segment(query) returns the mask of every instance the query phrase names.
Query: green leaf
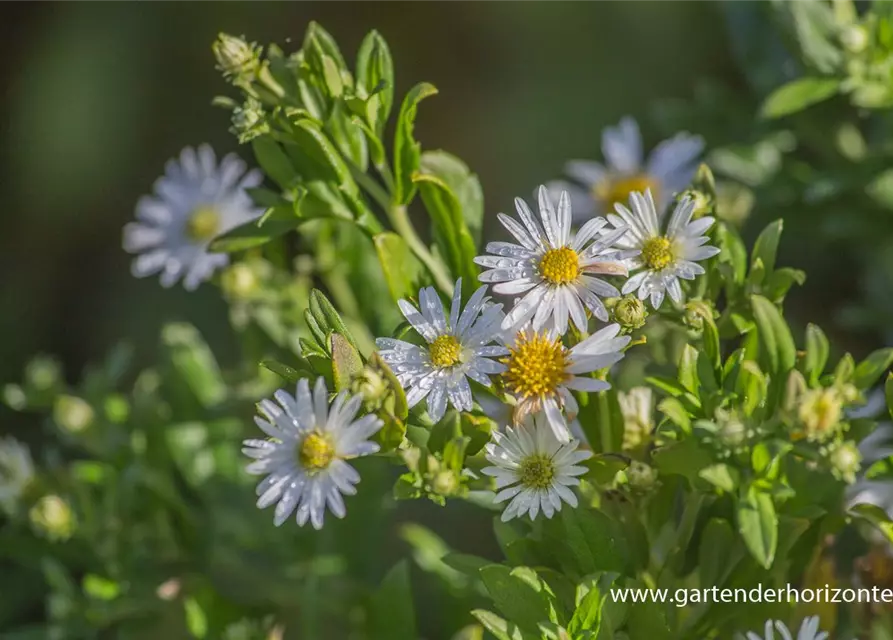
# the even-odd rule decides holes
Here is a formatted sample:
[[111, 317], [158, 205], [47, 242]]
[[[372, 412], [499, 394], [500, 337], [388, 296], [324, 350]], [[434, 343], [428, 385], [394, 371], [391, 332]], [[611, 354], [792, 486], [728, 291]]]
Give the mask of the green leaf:
[[768, 383], [766, 378], [756, 363], [750, 360], [746, 360], [742, 362], [738, 378], [736, 382], [736, 390], [742, 400], [742, 408], [746, 416], [751, 416], [765, 401]]
[[476, 246], [480, 241], [484, 209], [482, 188], [477, 175], [473, 174], [462, 160], [453, 155], [441, 150], [423, 152], [421, 156], [420, 165], [420, 173], [436, 176], [448, 186], [459, 202], [463, 217]]
[[701, 584], [721, 586], [725, 578], [730, 574], [734, 567], [732, 562], [735, 537], [731, 527], [727, 521], [719, 518], [711, 518], [703, 530], [700, 543], [698, 568]]
[[733, 493], [736, 489], [740, 480], [740, 475], [737, 469], [728, 465], [723, 463], [719, 463], [701, 469], [698, 475], [705, 480], [714, 486], [728, 493]]
[[232, 229], [214, 239], [209, 246], [210, 252], [231, 253], [245, 250], [263, 245], [297, 228], [305, 221], [296, 215], [291, 204], [287, 206], [279, 206], [269, 209], [261, 218], [247, 222]]
[[796, 359], [796, 348], [789, 327], [777, 307], [765, 298], [757, 295], [752, 295], [751, 301], [760, 339], [771, 373], [776, 374], [776, 378], [780, 378], [795, 366]]
[[223, 401], [226, 395], [226, 386], [217, 362], [211, 350], [195, 327], [185, 323], [173, 323], [165, 326], [162, 331], [162, 344], [171, 377], [165, 380], [169, 385], [172, 394], [178, 394], [185, 399], [184, 393], [189, 394], [202, 407], [211, 407]]
[[411, 251], [401, 236], [391, 232], [384, 232], [374, 236], [373, 241], [391, 296], [393, 300], [414, 298], [423, 284], [424, 268]]
[[663, 609], [655, 602], [647, 601], [633, 604], [630, 610], [628, 621], [629, 638], [638, 638], [650, 640], [673, 640], [678, 637], [671, 632]]
[[476, 289], [478, 268], [473, 261], [476, 254], [475, 243], [463, 216], [460, 203], [447, 184], [435, 176], [417, 173], [412, 177], [414, 184], [418, 185], [423, 201], [432, 221], [434, 241], [443, 256], [454, 278], [462, 278], [468, 295]]
[[404, 99], [396, 125], [394, 146], [395, 200], [396, 205], [405, 205], [411, 201], [415, 192], [415, 186], [412, 181], [412, 176], [419, 170], [420, 162], [420, 145], [415, 141], [413, 133], [415, 119], [419, 102], [427, 97], [437, 94], [437, 90], [433, 85], [426, 83], [420, 83], [411, 89]]
[[761, 108], [761, 117], [771, 119], [778, 118], [795, 113], [829, 98], [840, 91], [840, 80], [836, 78], [820, 77], [804, 77], [790, 82], [781, 86], [771, 93], [764, 102]]
[[207, 637], [208, 631], [208, 624], [207, 617], [202, 607], [194, 597], [189, 597], [184, 600], [184, 608], [186, 619], [186, 625], [193, 638], [203, 638]]
[[523, 634], [516, 626], [488, 610], [476, 609], [470, 612], [483, 626], [488, 631], [499, 640], [526, 640], [537, 636]]
[[120, 584], [112, 580], [93, 574], [87, 574], [83, 580], [83, 585], [84, 593], [90, 597], [99, 600], [110, 601], [115, 599], [120, 595], [121, 591]]
[[502, 565], [493, 564], [482, 568], [479, 573], [484, 584], [497, 609], [511, 621], [516, 623], [523, 629], [534, 632], [538, 629], [538, 623], [548, 621], [550, 616], [550, 604], [541, 581], [533, 570], [526, 567], [518, 567], [511, 569]]
[[309, 310], [316, 321], [325, 333], [333, 332], [341, 334], [349, 343], [354, 349], [359, 350], [358, 345], [339, 314], [331, 303], [322, 292], [317, 289], [313, 289], [310, 294], [309, 306]]
[[264, 173], [284, 190], [290, 190], [297, 177], [297, 173], [289, 158], [280, 145], [268, 136], [260, 136], [251, 141], [252, 148], [257, 162]]
[[698, 351], [690, 343], [683, 346], [683, 350], [678, 367], [678, 377], [679, 381], [686, 390], [697, 396], [700, 385], [697, 369]]
[[301, 119], [294, 123], [293, 144], [299, 148], [298, 153], [303, 155], [312, 162], [319, 175], [312, 176], [335, 184], [341, 192], [355, 198], [359, 196], [359, 189], [339, 151], [323, 131], [318, 123], [309, 119]]
[[761, 260], [764, 268], [767, 274], [771, 274], [774, 270], [777, 251], [783, 228], [783, 220], [779, 219], [766, 226], [755, 241], [751, 256], [751, 264], [755, 264], [757, 259]]
[[414, 640], [418, 639], [413, 608], [413, 600], [409, 574], [409, 566], [406, 560], [400, 560], [388, 573], [372, 596], [370, 605], [369, 636], [373, 638], [386, 638], [396, 640]]
[[363, 362], [359, 353], [344, 336], [338, 333], [332, 333], [329, 338], [332, 357], [333, 376], [335, 385], [335, 390], [339, 392], [348, 388], [355, 376], [363, 371]]
[[859, 390], [866, 390], [873, 386], [877, 381], [890, 367], [893, 362], [893, 348], [885, 348], [874, 351], [870, 355], [857, 365], [853, 377], [853, 383]]
[[302, 358], [298, 368], [290, 366], [274, 360], [264, 360], [260, 362], [260, 366], [269, 370], [283, 378], [287, 382], [295, 384], [302, 378], [312, 377], [314, 373], [308, 362]]
[[848, 510], [849, 514], [867, 522], [874, 526], [877, 530], [885, 536], [889, 542], [893, 542], [893, 521], [883, 509], [873, 504], [867, 503], [862, 503], [851, 506]]
[[694, 439], [689, 438], [677, 443], [656, 449], [653, 453], [653, 462], [662, 475], [680, 475], [688, 478], [693, 484], [699, 476], [701, 470], [711, 465], [712, 457], [709, 452], [699, 447]]
[[750, 553], [759, 564], [767, 569], [772, 565], [778, 541], [778, 518], [776, 514], [774, 503], [770, 494], [763, 492], [754, 487], [750, 487], [739, 498], [737, 506], [737, 518], [739, 531]]
[[359, 48], [357, 62], [357, 80], [359, 88], [363, 90], [368, 97], [366, 109], [366, 120], [380, 139], [392, 108], [395, 85], [393, 63], [389, 48], [385, 40], [378, 32], [373, 30], [364, 39]]
[[806, 329], [806, 352], [803, 364], [803, 372], [807, 378], [811, 386], [815, 386], [823, 373], [829, 357], [830, 347], [828, 340], [823, 331], [816, 325], [809, 323]]
[[602, 609], [605, 604], [605, 598], [600, 590], [597, 586], [593, 586], [583, 598], [577, 606], [568, 627], [568, 632], [575, 636], [582, 631], [592, 631], [593, 637], [597, 637], [601, 622]]
[[893, 418], [893, 373], [889, 374], [885, 383], [885, 394], [888, 411]]
[[803, 285], [806, 280], [806, 274], [804, 271], [785, 267], [773, 271], [765, 280], [762, 286], [762, 292], [767, 298], [776, 303], [780, 303], [794, 284]]

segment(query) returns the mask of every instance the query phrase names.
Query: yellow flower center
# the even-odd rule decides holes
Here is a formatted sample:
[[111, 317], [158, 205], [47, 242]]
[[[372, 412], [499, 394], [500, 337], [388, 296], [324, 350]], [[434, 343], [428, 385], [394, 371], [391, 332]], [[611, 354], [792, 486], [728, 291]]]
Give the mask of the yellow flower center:
[[434, 340], [429, 346], [429, 356], [432, 363], [438, 367], [449, 367], [455, 365], [460, 361], [462, 348], [458, 340], [453, 335], [441, 335]]
[[658, 271], [667, 267], [675, 261], [675, 255], [671, 241], [665, 237], [658, 236], [650, 239], [645, 242], [642, 248], [641, 257], [647, 267], [652, 270]]
[[543, 454], [535, 454], [523, 458], [520, 463], [518, 472], [521, 484], [526, 487], [538, 489], [546, 489], [550, 487], [555, 476], [555, 467], [553, 461], [547, 456]]
[[544, 334], [519, 335], [516, 345], [510, 349], [510, 354], [501, 361], [507, 365], [507, 371], [502, 374], [505, 383], [509, 390], [521, 397], [546, 396], [556, 393], [558, 386], [568, 377], [565, 371], [569, 363], [567, 351], [559, 338], [551, 339]]
[[542, 277], [553, 284], [567, 284], [577, 279], [580, 274], [579, 257], [577, 252], [566, 246], [555, 249], [551, 249], [544, 254], [539, 263], [539, 270]]
[[314, 473], [323, 470], [328, 467], [335, 456], [335, 450], [331, 439], [326, 435], [318, 431], [313, 431], [305, 437], [300, 446], [298, 453], [298, 460], [304, 470], [310, 473]]
[[218, 211], [210, 206], [204, 205], [196, 208], [192, 213], [186, 225], [186, 232], [189, 238], [197, 242], [210, 240], [218, 233], [220, 226], [220, 216]]
[[632, 191], [644, 192], [650, 188], [654, 200], [659, 201], [658, 184], [645, 174], [638, 175], [610, 178], [596, 185], [593, 189], [593, 195], [607, 204], [610, 209], [616, 203], [626, 204]]

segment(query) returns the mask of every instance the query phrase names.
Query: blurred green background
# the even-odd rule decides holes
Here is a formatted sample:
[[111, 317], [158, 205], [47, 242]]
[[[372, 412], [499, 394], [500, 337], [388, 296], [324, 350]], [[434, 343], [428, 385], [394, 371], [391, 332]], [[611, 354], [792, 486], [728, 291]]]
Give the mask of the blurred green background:
[[[380, 2], [210, 3], [3, 3], [0, 9], [0, 333], [3, 337], [0, 383], [18, 380], [27, 358], [37, 352], [59, 354], [69, 379], [77, 379], [87, 362], [97, 360], [115, 343], [126, 338], [136, 347], [139, 362], [153, 362], [162, 323], [185, 318], [201, 329], [224, 363], [234, 356], [223, 303], [208, 285], [195, 294], [161, 288], [155, 279], [135, 280], [129, 273], [130, 257], [121, 250], [121, 227], [132, 218], [134, 204], [182, 147], [208, 141], [221, 153], [234, 150], [250, 162], [250, 153], [228, 133], [229, 113], [211, 106], [211, 98], [228, 90], [215, 68], [210, 46], [219, 31], [239, 34], [259, 43], [278, 42], [287, 51], [298, 47], [308, 21], [316, 20], [334, 35], [350, 60], [365, 32], [377, 28], [387, 39], [395, 60], [398, 95], [422, 79], [436, 85], [441, 93], [421, 107], [416, 132], [425, 149], [444, 148], [464, 159], [482, 179], [491, 231], [496, 212], [511, 210], [513, 196], [530, 194], [536, 185], [559, 176], [568, 158], [600, 158], [600, 131], [629, 113], [639, 119], [648, 149], [665, 136], [649, 117], [657, 100], [691, 99], [696, 86], [709, 82], [720, 85], [745, 106], [752, 102], [729, 48], [726, 21], [717, 2], [528, 2], [434, 3]], [[402, 506], [397, 519], [421, 520], [463, 551], [493, 552], [488, 515], [466, 505], [449, 506], [466, 515], [447, 519], [437, 507], [428, 503]], [[826, 265], [835, 279], [814, 278], [790, 300], [833, 334], [837, 308], [852, 296], [852, 276]], [[37, 420], [0, 407], [1, 427], [38, 447]], [[420, 620], [426, 637], [442, 637], [437, 629], [451, 626], [430, 594], [420, 594]], [[787, 236], [781, 250], [783, 263], [802, 268], [822, 261], [810, 247]], [[876, 344], [877, 337], [848, 333], [848, 347], [861, 354]], [[388, 558], [369, 561], [374, 576], [401, 554], [400, 542], [392, 542]], [[770, 216], [751, 221], [744, 234], [752, 238]], [[364, 553], [377, 554], [383, 540], [370, 540]], [[446, 531], [437, 521], [464, 524]]]

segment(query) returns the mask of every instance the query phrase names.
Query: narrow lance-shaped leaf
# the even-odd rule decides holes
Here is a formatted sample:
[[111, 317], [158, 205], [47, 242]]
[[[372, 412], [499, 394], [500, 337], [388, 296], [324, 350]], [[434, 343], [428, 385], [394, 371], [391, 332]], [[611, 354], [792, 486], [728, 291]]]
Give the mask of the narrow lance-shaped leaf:
[[404, 99], [396, 125], [394, 147], [394, 156], [395, 188], [394, 199], [396, 204], [401, 205], [408, 204], [413, 198], [415, 191], [415, 187], [412, 181], [412, 175], [418, 171], [420, 162], [420, 144], [414, 140], [414, 124], [419, 102], [425, 98], [436, 94], [437, 90], [433, 85], [426, 83], [420, 83], [411, 89]]
[[462, 160], [453, 155], [441, 150], [423, 152], [421, 156], [420, 165], [420, 172], [438, 177], [448, 186], [455, 195], [461, 207], [462, 215], [475, 243], [479, 243], [480, 239], [484, 208], [483, 203], [483, 192], [479, 179]]
[[779, 219], [766, 226], [755, 241], [751, 256], [751, 264], [755, 263], [757, 259], [761, 260], [766, 273], [770, 274], [774, 271], [778, 247], [783, 228], [783, 220]]
[[393, 63], [389, 48], [385, 40], [378, 32], [373, 30], [364, 39], [358, 51], [357, 64], [357, 77], [358, 85], [368, 96], [366, 106], [366, 119], [379, 139], [382, 135], [393, 104], [394, 86], [394, 74]]
[[773, 562], [778, 541], [778, 520], [772, 496], [753, 487], [749, 487], [739, 498], [737, 508], [738, 527], [746, 546], [756, 561], [765, 568], [769, 568]]
[[761, 108], [762, 117], [770, 119], [783, 117], [800, 111], [812, 105], [828, 99], [840, 91], [840, 80], [836, 78], [818, 77], [805, 77], [794, 80], [779, 87], [767, 97]]
[[315, 289], [311, 291], [310, 298], [309, 309], [315, 320], [324, 331], [329, 332], [335, 332], [341, 334], [354, 348], [358, 350], [358, 345], [339, 314], [331, 303], [321, 291]]
[[410, 250], [401, 236], [391, 232], [385, 232], [374, 236], [373, 241], [392, 299], [396, 301], [402, 298], [409, 298], [416, 295], [422, 283], [422, 277], [425, 272], [421, 264]]

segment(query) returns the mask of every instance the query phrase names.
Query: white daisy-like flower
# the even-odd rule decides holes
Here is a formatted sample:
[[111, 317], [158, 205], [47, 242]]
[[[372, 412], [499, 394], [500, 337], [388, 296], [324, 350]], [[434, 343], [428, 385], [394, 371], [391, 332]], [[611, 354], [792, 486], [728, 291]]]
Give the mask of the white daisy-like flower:
[[573, 420], [580, 409], [571, 391], [597, 392], [609, 389], [611, 385], [607, 381], [591, 378], [586, 374], [608, 368], [624, 357], [623, 350], [631, 340], [630, 336], [618, 336], [621, 327], [616, 323], [607, 326], [570, 348], [566, 347], [557, 333], [551, 329], [535, 331], [528, 327], [518, 332], [509, 345], [509, 355], [501, 361], [507, 366], [502, 378], [505, 389], [517, 399], [513, 421], [520, 425], [529, 415], [543, 412], [558, 441], [567, 443], [572, 437], [560, 410], [565, 409], [568, 420]]
[[172, 159], [166, 164], [165, 174], [155, 182], [153, 195], [141, 197], [136, 207], [136, 222], [124, 226], [123, 245], [125, 250], [139, 255], [132, 262], [132, 273], [138, 278], [160, 273], [161, 286], [170, 287], [181, 279], [186, 290], [194, 290], [216, 270], [229, 262], [228, 254], [208, 252], [208, 246], [212, 239], [261, 215], [263, 210], [256, 207], [244, 189], [259, 186], [263, 175], [255, 169], [246, 173], [246, 164], [233, 154], [227, 155], [218, 166], [213, 149], [207, 145], [201, 145], [197, 150], [189, 147], [183, 149], [178, 161]]
[[575, 216], [582, 220], [612, 209], [615, 203], [625, 203], [632, 192], [651, 189], [662, 211], [666, 208], [674, 194], [686, 188], [696, 172], [698, 159], [703, 150], [703, 140], [699, 137], [683, 132], [660, 143], [644, 162], [641, 135], [635, 119], [626, 116], [617, 127], [607, 127], [602, 134], [602, 149], [606, 164], [587, 160], [576, 160], [566, 163], [565, 172], [576, 182], [556, 181], [549, 184], [550, 191], [556, 194], [566, 189], [571, 197]]
[[10, 513], [15, 509], [16, 503], [31, 480], [34, 476], [34, 467], [28, 447], [13, 437], [9, 436], [0, 440], [0, 508]]
[[468, 378], [488, 387], [492, 384], [489, 375], [503, 372], [506, 367], [490, 358], [506, 355], [508, 351], [505, 347], [492, 342], [502, 336], [501, 324], [503, 319], [502, 304], [490, 304], [485, 285], [474, 292], [463, 310], [461, 302], [461, 278], [456, 283], [449, 316], [445, 317], [444, 306], [433, 287], [420, 289], [418, 309], [406, 300], [400, 300], [398, 304], [402, 313], [428, 345], [423, 347], [392, 338], [380, 338], [375, 341], [381, 357], [393, 370], [398, 380], [407, 391], [407, 403], [412, 407], [427, 397], [427, 409], [432, 420], [439, 421], [445, 413], [448, 402], [459, 411], [471, 411], [473, 400]]
[[593, 454], [585, 450], [577, 450], [579, 441], [561, 442], [556, 439], [552, 429], [538, 416], [524, 425], [515, 428], [507, 427], [505, 433], [493, 432], [491, 441], [485, 448], [487, 460], [495, 466], [483, 468], [482, 473], [494, 477], [498, 492], [493, 500], [498, 503], [510, 500], [501, 517], [504, 522], [527, 513], [533, 521], [541, 511], [548, 519], [561, 509], [563, 501], [575, 508], [579, 504], [571, 487], [579, 485], [578, 477], [586, 472], [586, 467], [578, 465]]
[[538, 192], [540, 223], [523, 200], [516, 197], [515, 205], [523, 225], [512, 218], [500, 213], [498, 219], [520, 244], [504, 242], [490, 242], [485, 249], [490, 255], [476, 257], [475, 262], [487, 269], [479, 277], [482, 282], [496, 283], [493, 288], [497, 293], [509, 295], [525, 294], [505, 317], [503, 328], [508, 329], [531, 321], [536, 331], [551, 321], [560, 334], [566, 333], [569, 319], [581, 332], [587, 328], [586, 308], [602, 321], [608, 321], [608, 313], [600, 297], [618, 297], [619, 292], [616, 287], [590, 274], [627, 275], [627, 269], [622, 261], [635, 255], [635, 251], [620, 251], [611, 248], [627, 231], [621, 227], [599, 235], [608, 224], [604, 218], [591, 219], [575, 234], [571, 229], [571, 204], [567, 193], [562, 193], [555, 210], [545, 187], [540, 187]]
[[[794, 640], [794, 638], [786, 625], [780, 621], [767, 620], [764, 629], [764, 635], [759, 635], [753, 631], [746, 634], [746, 640]], [[804, 618], [795, 640], [826, 640], [829, 636], [828, 632], [818, 630], [820, 622], [818, 615]], [[774, 634], [777, 630], [778, 635]]]
[[362, 396], [339, 392], [330, 406], [325, 381], [319, 377], [311, 394], [307, 379], [299, 380], [295, 397], [280, 389], [274, 395], [276, 402], [266, 399], [258, 404], [263, 417], [255, 416], [255, 422], [270, 439], [250, 439], [243, 442], [243, 453], [254, 461], [246, 467], [248, 473], [268, 476], [257, 485], [257, 506], [262, 509], [277, 502], [273, 523], [279, 527], [297, 509], [296, 521], [301, 527], [309, 520], [316, 530], [322, 527], [326, 508], [339, 518], [344, 518], [346, 510], [342, 495], [354, 495], [360, 476], [347, 460], [377, 452], [380, 445], [368, 439], [382, 427], [382, 421], [372, 414], [355, 419], [362, 402]]
[[677, 205], [670, 218], [665, 230], [657, 213], [651, 191], [646, 189], [645, 193], [633, 192], [629, 201], [630, 209], [620, 203], [615, 205], [616, 214], [608, 214], [608, 220], [615, 229], [627, 229], [625, 235], [613, 241], [616, 248], [639, 251], [638, 255], [625, 261], [630, 272], [638, 270], [622, 287], [623, 295], [638, 291], [638, 297], [643, 300], [650, 298], [651, 305], [656, 309], [660, 307], [667, 293], [674, 302], [681, 303], [683, 295], [679, 279], [692, 280], [706, 270], [696, 262], [713, 257], [720, 252], [719, 248], [705, 245], [710, 239], [703, 233], [713, 225], [714, 218], [707, 216], [692, 221], [695, 203], [689, 198], [683, 198]]

